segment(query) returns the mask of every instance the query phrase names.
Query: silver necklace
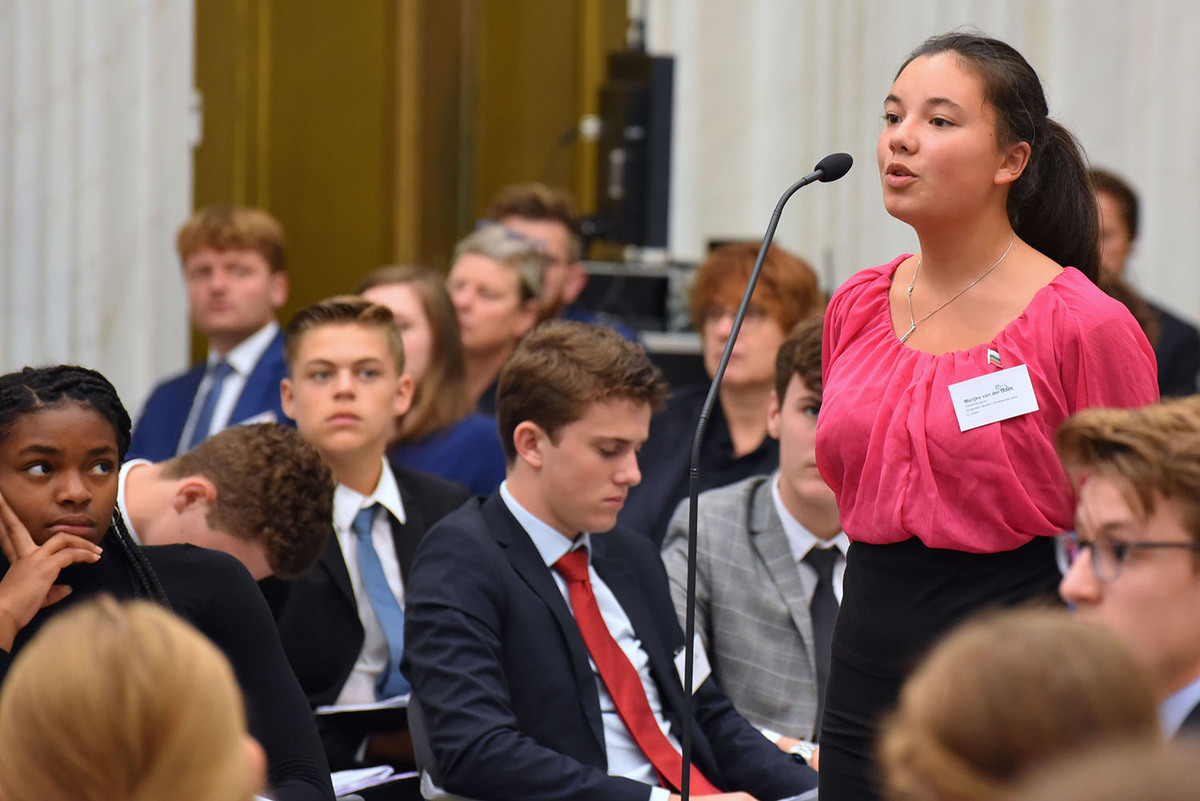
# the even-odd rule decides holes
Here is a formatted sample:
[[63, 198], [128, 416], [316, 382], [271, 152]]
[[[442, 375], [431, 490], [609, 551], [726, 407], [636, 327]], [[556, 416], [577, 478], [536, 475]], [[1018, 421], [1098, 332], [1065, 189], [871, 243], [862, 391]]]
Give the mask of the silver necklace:
[[918, 325], [955, 300], [997, 268], [1005, 259], [1011, 250], [1015, 241], [1015, 231], [1008, 246], [1002, 255], [995, 263], [953, 296], [936, 307], [925, 315], [919, 320], [914, 319], [912, 300], [912, 294], [919, 270], [923, 259], [923, 255], [919, 258], [911, 280], [907, 287], [906, 293], [907, 303], [910, 319], [910, 327], [899, 339], [900, 343], [904, 343], [915, 330]]

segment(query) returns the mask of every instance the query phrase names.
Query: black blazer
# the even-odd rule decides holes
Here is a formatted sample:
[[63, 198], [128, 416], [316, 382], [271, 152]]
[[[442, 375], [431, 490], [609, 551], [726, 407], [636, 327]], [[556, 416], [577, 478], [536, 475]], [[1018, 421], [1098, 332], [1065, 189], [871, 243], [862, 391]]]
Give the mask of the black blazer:
[[1159, 337], [1155, 349], [1158, 366], [1158, 378], [1160, 393], [1163, 397], [1180, 397], [1195, 394], [1197, 389], [1197, 376], [1200, 371], [1200, 334], [1195, 327], [1159, 306], [1149, 304], [1159, 319]]
[[[277, 611], [277, 621], [287, 657], [312, 707], [335, 703], [362, 649], [364, 634], [349, 575], [336, 536], [330, 536], [316, 565], [290, 585], [280, 587], [279, 597], [272, 599]], [[471, 494], [463, 486], [417, 471], [392, 465], [407, 518], [405, 525], [392, 520], [393, 535], [402, 578], [406, 585], [418, 543], [432, 525], [468, 500]], [[351, 726], [322, 726], [321, 732], [331, 766], [335, 770], [352, 767], [354, 752], [368, 732]]]
[[[406, 588], [406, 646], [402, 663], [420, 701], [437, 777], [448, 792], [477, 799], [520, 798], [526, 801], [646, 801], [647, 785], [608, 774], [598, 693], [584, 643], [567, 604], [528, 535], [495, 492], [485, 501], [472, 501], [441, 522], [420, 545]], [[683, 641], [668, 591], [667, 577], [655, 548], [645, 537], [620, 527], [592, 539], [592, 563], [622, 605], [647, 653], [668, 721], [679, 736], [684, 696], [673, 658]], [[816, 774], [779, 750], [738, 715], [711, 679], [697, 689], [692, 759], [710, 781], [725, 791], [744, 790], [765, 801], [803, 792], [816, 786]]]
[[[332, 801], [334, 797], [325, 756], [304, 698], [287, 664], [268, 611], [247, 570], [230, 555], [187, 545], [145, 547], [143, 551], [166, 592], [173, 611], [192, 624], [216, 644], [229, 659], [245, 697], [249, 731], [266, 749], [272, 797], [281, 801]], [[121, 548], [107, 537], [103, 557], [94, 564], [73, 565], [60, 573], [59, 582], [73, 587], [73, 591], [64, 601], [41, 610], [16, 638], [11, 654], [0, 650], [0, 683], [6, 674], [10, 661], [43, 624], [57, 615], [102, 593], [123, 600], [133, 598], [132, 567]], [[0, 578], [10, 564], [0, 555]]]

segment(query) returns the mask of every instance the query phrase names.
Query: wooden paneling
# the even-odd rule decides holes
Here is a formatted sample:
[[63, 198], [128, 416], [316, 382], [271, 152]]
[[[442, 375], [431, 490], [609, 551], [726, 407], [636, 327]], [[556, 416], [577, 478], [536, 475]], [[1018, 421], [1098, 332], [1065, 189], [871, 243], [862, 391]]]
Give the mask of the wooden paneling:
[[[227, 202], [260, 206], [277, 215], [287, 230], [292, 293], [282, 316], [325, 296], [349, 290], [364, 272], [386, 263], [404, 260], [446, 270], [454, 243], [467, 232], [493, 192], [511, 182], [541, 180], [568, 188], [590, 209], [594, 149], [567, 136], [583, 114], [594, 111], [606, 53], [623, 45], [625, 0], [360, 0], [332, 3], [322, 0], [205, 0], [196, 4], [196, 80], [204, 111], [203, 139], [194, 154], [196, 207]], [[203, 355], [203, 342], [195, 342], [194, 356]]]

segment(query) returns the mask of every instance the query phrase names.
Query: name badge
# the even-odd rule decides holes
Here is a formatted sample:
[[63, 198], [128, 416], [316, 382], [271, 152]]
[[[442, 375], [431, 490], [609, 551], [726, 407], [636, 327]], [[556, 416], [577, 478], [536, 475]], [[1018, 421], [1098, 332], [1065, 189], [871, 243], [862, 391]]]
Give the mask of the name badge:
[[[693, 694], [712, 673], [706, 653], [698, 634], [694, 639], [693, 668]], [[675, 655], [674, 663], [682, 685], [685, 685], [686, 651], [682, 646]]]
[[1026, 364], [1018, 366], [987, 374], [950, 385], [949, 390], [961, 432], [965, 431], [1039, 410]]

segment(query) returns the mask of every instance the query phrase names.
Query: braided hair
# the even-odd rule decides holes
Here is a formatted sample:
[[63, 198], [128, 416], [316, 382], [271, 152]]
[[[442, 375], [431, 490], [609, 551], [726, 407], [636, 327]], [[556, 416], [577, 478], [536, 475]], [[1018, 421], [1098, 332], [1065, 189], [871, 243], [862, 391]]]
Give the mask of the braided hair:
[[[63, 403], [75, 402], [94, 410], [110, 424], [116, 437], [119, 461], [123, 461], [131, 442], [131, 419], [112, 384], [99, 372], [78, 366], [59, 365], [37, 368], [27, 367], [20, 371], [0, 376], [0, 439], [4, 438], [14, 423], [25, 415]], [[105, 537], [117, 544], [131, 567], [135, 596], [148, 599], [169, 606], [166, 594], [151, 564], [129, 534], [121, 515], [114, 510], [112, 523]]]

